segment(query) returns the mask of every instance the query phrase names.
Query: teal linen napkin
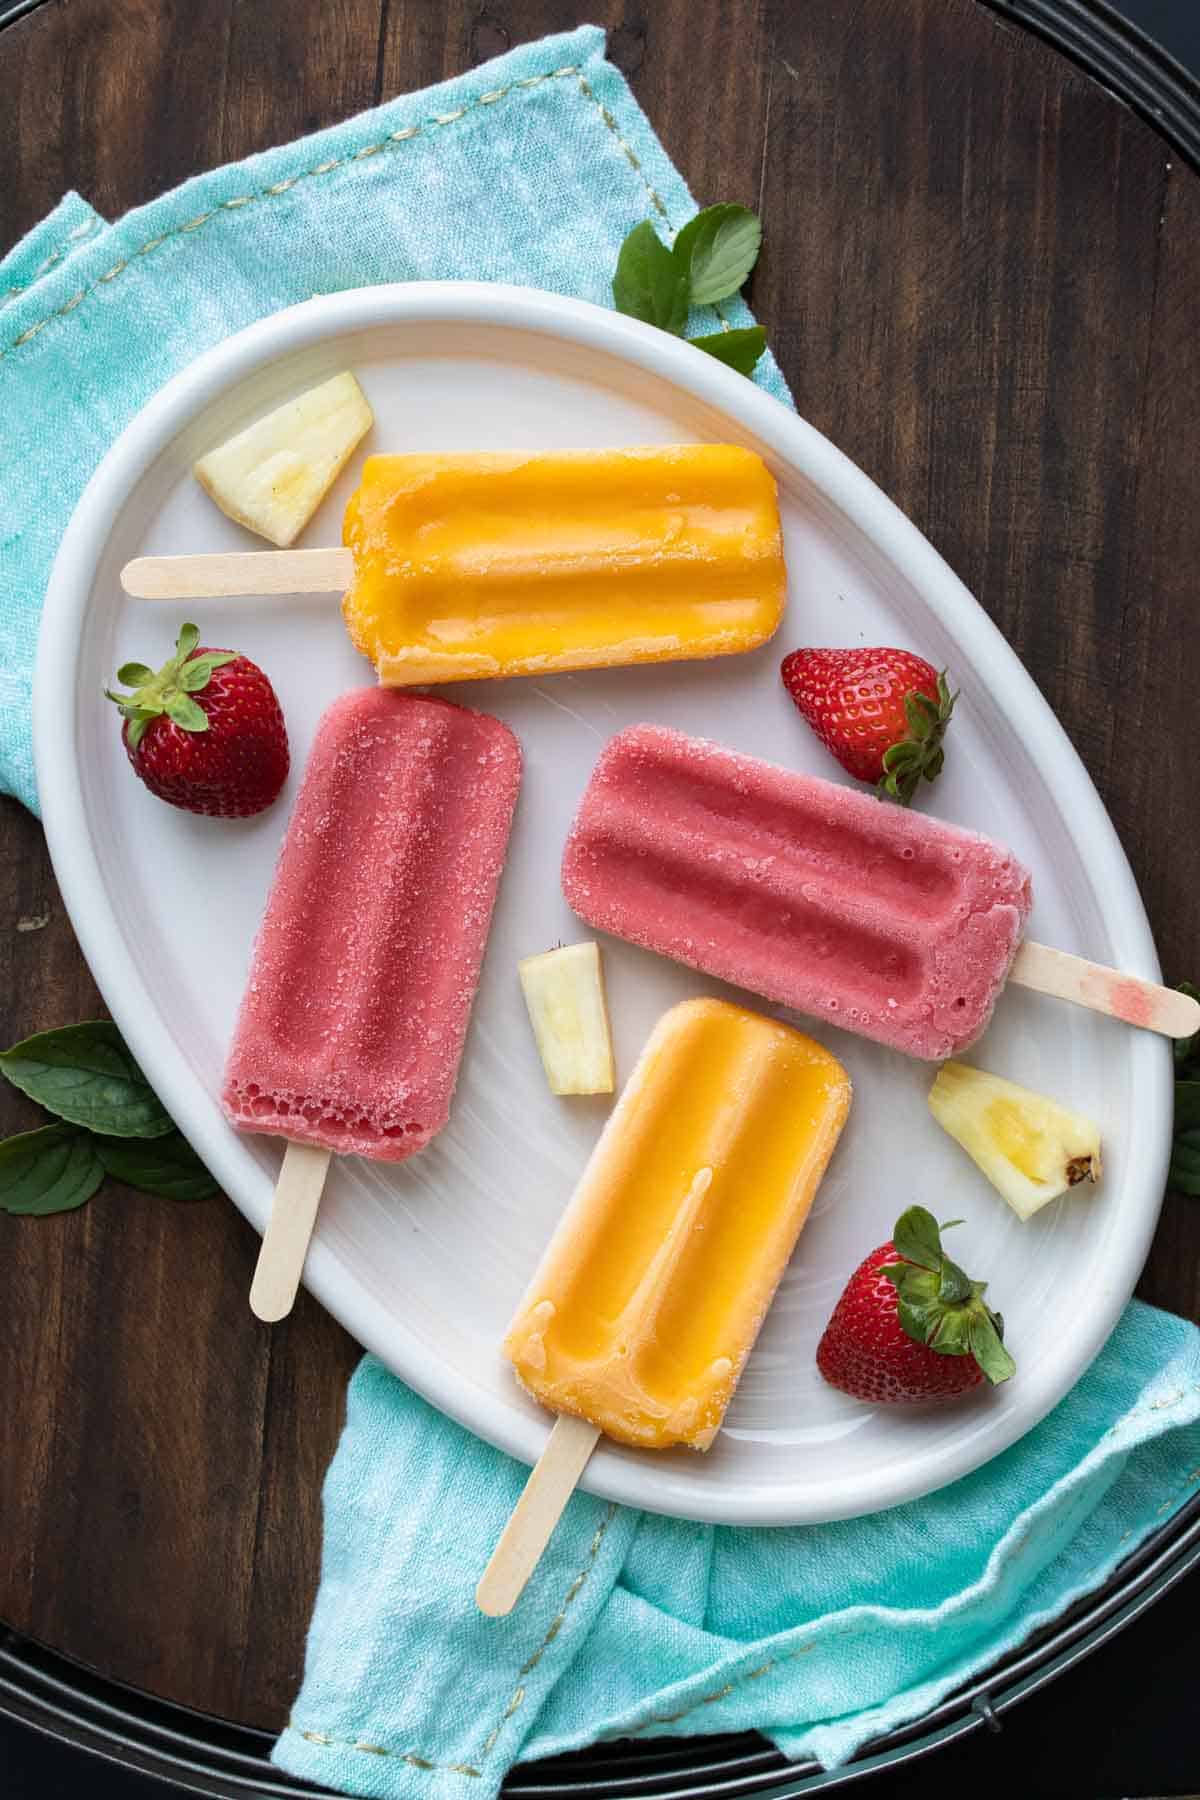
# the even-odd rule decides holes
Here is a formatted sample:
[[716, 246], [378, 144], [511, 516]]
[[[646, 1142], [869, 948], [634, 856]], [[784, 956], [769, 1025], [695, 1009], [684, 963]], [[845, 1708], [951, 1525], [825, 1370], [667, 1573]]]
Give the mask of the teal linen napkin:
[[864, 1519], [800, 1529], [735, 1529], [675, 1521], [576, 1494], [514, 1614], [486, 1620], [473, 1607], [474, 1586], [525, 1479], [525, 1469], [443, 1418], [369, 1357], [351, 1380], [345, 1433], [326, 1480], [324, 1562], [301, 1690], [274, 1760], [290, 1772], [380, 1800], [493, 1794], [513, 1761], [551, 1756], [609, 1738], [762, 1730], [788, 1755], [838, 1765], [878, 1733], [912, 1720], [1100, 1583], [1200, 1483], [1200, 1333], [1183, 1321], [1134, 1302], [1085, 1378], [1031, 1434], [983, 1469], [924, 1500]]
[[[982, 1471], [927, 1501], [868, 1519], [808, 1530], [720, 1530], [644, 1516], [577, 1494], [515, 1615], [486, 1621], [473, 1608], [474, 1585], [526, 1472], [433, 1411], [369, 1358], [351, 1383], [347, 1428], [327, 1481], [324, 1565], [302, 1689], [274, 1756], [283, 1768], [357, 1795], [493, 1794], [509, 1765], [611, 1737], [761, 1728], [788, 1754], [839, 1763], [880, 1730], [922, 1716], [940, 1697], [1091, 1588], [1193, 1492], [1200, 1475], [1200, 1332], [1178, 1320], [1134, 1304], [1084, 1381], [1032, 1435]], [[298, 143], [205, 175], [110, 225], [72, 194], [0, 266], [0, 784], [34, 807], [28, 692], [40, 605], [57, 541], [88, 476], [119, 431], [163, 382], [205, 348], [258, 317], [317, 292], [388, 280], [461, 277], [516, 281], [605, 302], [619, 242], [642, 217], [676, 228], [695, 206], [591, 28], [524, 47], [482, 69]], [[786, 401], [779, 371], [765, 358], [756, 379]], [[740, 303], [722, 309], [733, 325], [750, 322]]]
[[[454, 80], [393, 102], [296, 143], [199, 176], [109, 226], [73, 193], [0, 264], [0, 644], [0, 786], [36, 810], [28, 703], [40, 606], [61, 533], [91, 473], [118, 433], [165, 382], [204, 350], [262, 316], [319, 293], [390, 281], [455, 278], [513, 282], [609, 304], [618, 246], [634, 224], [649, 216], [666, 232], [691, 217], [696, 205], [617, 72], [604, 58], [604, 33], [586, 27], [526, 46]], [[756, 379], [784, 401], [788, 392], [772, 360], [764, 357]], [[722, 304], [721, 315], [734, 326], [754, 322], [743, 303]], [[718, 314], [705, 308], [694, 315], [692, 331], [719, 329]]]

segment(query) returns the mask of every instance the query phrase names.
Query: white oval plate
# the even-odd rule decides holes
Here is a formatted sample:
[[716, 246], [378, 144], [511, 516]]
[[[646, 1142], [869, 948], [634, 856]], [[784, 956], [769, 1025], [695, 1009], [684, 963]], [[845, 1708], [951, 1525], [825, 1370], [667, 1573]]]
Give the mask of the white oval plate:
[[[471, 284], [409, 284], [324, 296], [255, 325], [199, 359], [146, 406], [97, 470], [65, 535], [46, 602], [34, 701], [38, 778], [53, 861], [79, 940], [114, 1016], [171, 1112], [239, 1207], [261, 1229], [280, 1157], [279, 1141], [235, 1135], [217, 1105], [222, 1064], [277, 849], [320, 711], [338, 692], [371, 679], [329, 598], [196, 604], [203, 642], [239, 646], [272, 675], [289, 722], [294, 770], [282, 802], [251, 822], [201, 820], [158, 803], [130, 774], [103, 686], [124, 659], [163, 660], [184, 613], [123, 599], [117, 571], [133, 555], [249, 546], [190, 478], [192, 459], [268, 408], [346, 366], [358, 373], [377, 415], [371, 445], [399, 450], [588, 446], [696, 439], [738, 440], [762, 452], [779, 478], [790, 574], [790, 607], [775, 643], [750, 656], [446, 689], [510, 722], [526, 752], [522, 796], [451, 1122], [431, 1149], [400, 1168], [347, 1159], [334, 1165], [306, 1275], [312, 1290], [361, 1342], [448, 1414], [528, 1463], [544, 1445], [548, 1417], [519, 1392], [496, 1346], [602, 1123], [606, 1102], [555, 1100], [546, 1089], [515, 977], [520, 955], [587, 935], [561, 899], [558, 868], [565, 833], [602, 741], [631, 721], [657, 720], [826, 777], [840, 774], [786, 699], [777, 673], [781, 653], [800, 643], [901, 643], [950, 668], [962, 691], [945, 774], [920, 804], [1008, 843], [1035, 872], [1033, 937], [1155, 979], [1158, 964], [1135, 884], [1095, 789], [1029, 677], [971, 597], [916, 529], [824, 438], [746, 380], [677, 340], [602, 309], [526, 290]], [[823, 1027], [819, 1033], [851, 1071], [857, 1095], [846, 1133], [717, 1443], [710, 1453], [644, 1454], [605, 1444], [591, 1462], [585, 1484], [607, 1497], [687, 1517], [742, 1524], [815, 1522], [889, 1507], [956, 1479], [1009, 1445], [1053, 1407], [1093, 1358], [1134, 1287], [1157, 1218], [1169, 1132], [1170, 1055], [1162, 1040], [1016, 989], [1004, 995], [976, 1059], [1103, 1120], [1107, 1171], [1100, 1190], [1059, 1201], [1022, 1225], [926, 1112], [932, 1068]], [[871, 1410], [826, 1387], [814, 1369], [815, 1342], [848, 1273], [917, 1199], [943, 1217], [963, 1215], [953, 1248], [1003, 1311], [1020, 1372], [1008, 1386], [942, 1410]], [[604, 945], [621, 1077], [663, 1008], [714, 983], [613, 941]], [[359, 455], [302, 539], [333, 545]], [[359, 870], [330, 870], [331, 882], [370, 879], [370, 847]]]

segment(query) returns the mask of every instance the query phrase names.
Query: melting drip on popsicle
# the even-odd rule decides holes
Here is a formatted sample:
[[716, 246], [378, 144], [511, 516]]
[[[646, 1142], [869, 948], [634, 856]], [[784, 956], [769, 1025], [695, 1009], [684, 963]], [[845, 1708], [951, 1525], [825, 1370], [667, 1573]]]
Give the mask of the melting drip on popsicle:
[[581, 1416], [620, 1441], [650, 1449], [681, 1443], [707, 1449], [714, 1438], [849, 1110], [850, 1083], [839, 1063], [809, 1037], [715, 998], [677, 1004], [659, 1023], [622, 1094], [508, 1332], [504, 1345], [523, 1384], [548, 1408]]
[[523, 1385], [559, 1418], [477, 1588], [477, 1604], [488, 1615], [503, 1615], [516, 1603], [601, 1433], [649, 1450], [682, 1443], [702, 1451], [712, 1444], [847, 1116], [852, 1091], [844, 1070], [820, 1045], [790, 1028], [714, 998], [678, 1004], [659, 1021], [607, 1125], [513, 1321], [504, 1344]]

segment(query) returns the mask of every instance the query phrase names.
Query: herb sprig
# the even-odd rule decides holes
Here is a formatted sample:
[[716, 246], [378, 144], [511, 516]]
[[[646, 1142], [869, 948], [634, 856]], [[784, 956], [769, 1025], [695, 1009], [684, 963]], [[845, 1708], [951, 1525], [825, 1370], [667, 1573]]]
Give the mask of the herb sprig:
[[[623, 313], [683, 338], [690, 306], [715, 305], [735, 294], [747, 279], [757, 259], [761, 243], [761, 225], [755, 214], [741, 204], [721, 203], [703, 209], [679, 231], [672, 246], [665, 245], [649, 221], [643, 221], [628, 234], [621, 248], [612, 285], [615, 306]], [[766, 346], [764, 328], [753, 326], [705, 334], [686, 340], [749, 377]]]
[[0, 1141], [0, 1209], [11, 1214], [44, 1216], [77, 1208], [93, 1197], [106, 1176], [160, 1197], [184, 1200], [209, 1198], [220, 1190], [161, 1104], [113, 1023], [96, 1020], [39, 1033], [0, 1053], [0, 1073], [60, 1121]]

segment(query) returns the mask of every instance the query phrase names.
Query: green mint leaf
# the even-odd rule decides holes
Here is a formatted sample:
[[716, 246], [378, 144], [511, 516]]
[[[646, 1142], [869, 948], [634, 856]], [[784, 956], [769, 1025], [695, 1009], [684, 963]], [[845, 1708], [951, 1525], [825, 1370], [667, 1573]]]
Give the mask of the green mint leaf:
[[921, 1206], [911, 1206], [900, 1216], [893, 1231], [892, 1240], [899, 1255], [909, 1262], [940, 1273], [943, 1261], [938, 1224], [933, 1215]]
[[0, 1141], [0, 1209], [14, 1215], [44, 1216], [77, 1208], [92, 1197], [105, 1175], [90, 1133], [75, 1126], [58, 1123]]
[[188, 694], [177, 692], [166, 699], [165, 704], [166, 713], [173, 722], [182, 729], [197, 733], [207, 731], [209, 727], [206, 713]]
[[133, 688], [137, 688], [154, 679], [154, 671], [144, 664], [136, 662], [128, 662], [119, 668], [117, 674], [117, 680], [124, 685]]
[[755, 214], [745, 207], [734, 203], [722, 203], [705, 208], [683, 227], [675, 240], [674, 255], [688, 273], [690, 302], [694, 305], [714, 304], [736, 293], [748, 277], [757, 259], [761, 244], [761, 225]]
[[766, 335], [763, 327], [756, 326], [702, 335], [689, 340], [693, 345], [746, 376], [750, 375], [766, 347]]
[[156, 1139], [96, 1139], [95, 1150], [106, 1174], [127, 1185], [167, 1199], [187, 1201], [210, 1198], [220, 1192], [219, 1187], [182, 1134], [176, 1130]]
[[1016, 1364], [1004, 1347], [994, 1321], [985, 1308], [981, 1307], [970, 1315], [969, 1347], [987, 1380], [994, 1385], [1008, 1380], [1016, 1373]]
[[614, 301], [619, 311], [677, 335], [682, 333], [688, 311], [688, 285], [686, 265], [680, 263], [658, 236], [649, 221], [644, 221], [630, 232], [622, 245], [612, 285]]
[[64, 1120], [113, 1137], [156, 1138], [176, 1129], [111, 1021], [92, 1021], [37, 1034], [0, 1053], [0, 1072], [25, 1094]]

